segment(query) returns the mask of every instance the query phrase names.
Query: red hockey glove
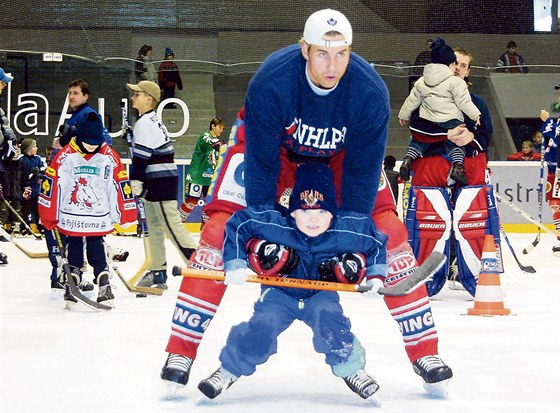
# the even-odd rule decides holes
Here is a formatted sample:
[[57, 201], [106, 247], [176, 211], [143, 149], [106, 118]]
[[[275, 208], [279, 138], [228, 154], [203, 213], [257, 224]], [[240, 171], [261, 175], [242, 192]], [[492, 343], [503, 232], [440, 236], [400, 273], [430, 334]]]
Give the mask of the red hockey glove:
[[359, 253], [345, 253], [335, 257], [334, 257], [318, 265], [319, 278], [324, 281], [359, 284], [363, 279], [366, 273], [366, 260], [364, 255]]
[[253, 271], [259, 275], [287, 275], [294, 271], [298, 264], [299, 258], [291, 248], [264, 240], [253, 238], [247, 244], [248, 264]]

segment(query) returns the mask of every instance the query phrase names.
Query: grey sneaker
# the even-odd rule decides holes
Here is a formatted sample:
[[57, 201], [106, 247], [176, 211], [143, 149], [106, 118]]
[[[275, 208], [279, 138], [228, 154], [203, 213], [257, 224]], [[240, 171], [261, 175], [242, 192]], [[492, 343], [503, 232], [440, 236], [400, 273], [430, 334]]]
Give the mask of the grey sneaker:
[[146, 273], [138, 283], [137, 286], [141, 287], [145, 287], [158, 288], [165, 290], [168, 288], [166, 283], [167, 277], [166, 270], [151, 270]]
[[219, 395], [223, 391], [230, 387], [238, 378], [238, 377], [226, 370], [222, 366], [210, 376], [204, 380], [199, 383], [198, 388], [207, 398], [213, 399]]

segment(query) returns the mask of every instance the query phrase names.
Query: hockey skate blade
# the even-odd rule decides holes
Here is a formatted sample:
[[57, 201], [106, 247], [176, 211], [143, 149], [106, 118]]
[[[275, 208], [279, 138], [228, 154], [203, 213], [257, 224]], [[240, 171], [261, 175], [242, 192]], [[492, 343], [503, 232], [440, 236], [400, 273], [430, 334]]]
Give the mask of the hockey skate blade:
[[167, 384], [169, 389], [169, 393], [167, 399], [168, 400], [172, 400], [178, 391], [180, 389], [186, 386], [182, 385], [181, 385], [175, 382], [164, 380], [166, 384]]
[[220, 404], [220, 402], [215, 399], [211, 399], [206, 396], [207, 395], [202, 394], [201, 393], [193, 405], [198, 406], [207, 406]]
[[449, 397], [449, 386], [450, 378], [436, 383], [428, 383], [424, 382], [423, 385], [424, 389], [429, 396], [435, 398], [439, 398], [444, 399]]
[[366, 403], [371, 407], [382, 407], [382, 403], [380, 398], [376, 395], [375, 394], [366, 399]]

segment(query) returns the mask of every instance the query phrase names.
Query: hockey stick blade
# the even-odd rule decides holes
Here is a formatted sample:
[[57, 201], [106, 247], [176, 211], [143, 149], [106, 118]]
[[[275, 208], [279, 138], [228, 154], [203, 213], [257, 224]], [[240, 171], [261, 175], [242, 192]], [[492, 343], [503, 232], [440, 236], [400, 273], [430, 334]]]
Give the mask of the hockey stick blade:
[[163, 290], [159, 288], [146, 287], [136, 286], [130, 283], [123, 275], [116, 264], [108, 258], [109, 263], [110, 263], [109, 267], [113, 273], [117, 275], [129, 292], [134, 293], [143, 293], [153, 295], [157, 295], [159, 296], [163, 294]]
[[[530, 266], [526, 266], [521, 263], [518, 258], [516, 253], [512, 246], [502, 225], [500, 223], [500, 231], [509, 248], [511, 253], [519, 267], [523, 272], [528, 273], [536, 273], [536, 271], [534, 267]], [[540, 233], [539, 231], [539, 235], [540, 237]], [[525, 254], [525, 249], [524, 252]]]
[[16, 241], [14, 237], [13, 237], [9, 234], [0, 226], [0, 236], [4, 238], [9, 242], [10, 242], [30, 258], [47, 258], [48, 256], [48, 252], [35, 252], [29, 251], [27, 250]]
[[410, 276], [396, 285], [389, 287], [383, 287], [379, 289], [378, 293], [387, 296], [401, 296], [409, 293], [423, 283], [426, 279], [435, 274], [444, 264], [446, 260], [446, 256], [442, 253], [437, 251], [433, 251], [421, 265], [417, 267], [416, 271]]

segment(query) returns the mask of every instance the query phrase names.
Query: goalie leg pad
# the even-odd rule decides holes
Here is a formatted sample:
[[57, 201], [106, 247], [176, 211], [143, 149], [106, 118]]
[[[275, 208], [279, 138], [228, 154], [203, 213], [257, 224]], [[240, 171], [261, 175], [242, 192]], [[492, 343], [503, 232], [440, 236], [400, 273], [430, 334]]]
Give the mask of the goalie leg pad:
[[492, 234], [495, 241], [499, 271], [503, 272], [501, 258], [500, 229], [499, 218], [491, 185], [461, 187], [456, 193], [453, 214], [453, 225], [456, 241], [457, 262], [459, 281], [471, 295], [475, 295], [477, 281], [481, 266], [481, 259], [484, 240], [486, 234]]
[[[221, 282], [208, 280], [184, 278], [181, 284], [172, 320], [172, 331], [166, 349], [168, 353], [180, 354], [195, 359], [198, 347], [206, 331], [218, 308], [227, 287]], [[187, 266], [191, 268], [207, 270], [223, 270], [222, 248], [224, 236], [225, 223], [231, 214], [224, 212], [213, 212], [202, 233], [200, 243]]]
[[[409, 193], [409, 205], [405, 219], [406, 228], [408, 232], [409, 241], [415, 256], [420, 264], [434, 251], [439, 251], [449, 257], [449, 243], [451, 228], [451, 206], [448, 193], [444, 188], [420, 187], [412, 186]], [[446, 282], [449, 265], [448, 261], [426, 284], [430, 296], [437, 294]]]

